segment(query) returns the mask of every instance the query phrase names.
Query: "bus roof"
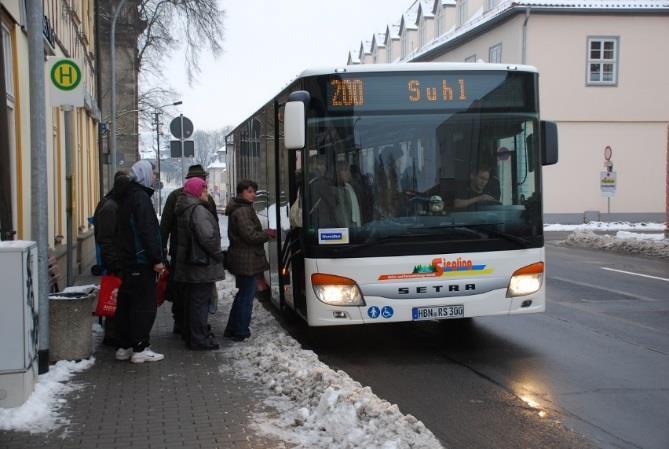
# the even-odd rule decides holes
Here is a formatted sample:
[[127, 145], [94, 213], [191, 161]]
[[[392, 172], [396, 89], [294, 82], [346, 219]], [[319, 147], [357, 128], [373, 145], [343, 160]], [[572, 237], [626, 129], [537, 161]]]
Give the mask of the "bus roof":
[[417, 63], [368, 64], [353, 65], [349, 65], [337, 67], [325, 67], [309, 69], [302, 72], [297, 78], [301, 78], [311, 76], [350, 73], [400, 72], [433, 71], [514, 71], [537, 72], [535, 67], [527, 65], [477, 63], [452, 62], [421, 62]]

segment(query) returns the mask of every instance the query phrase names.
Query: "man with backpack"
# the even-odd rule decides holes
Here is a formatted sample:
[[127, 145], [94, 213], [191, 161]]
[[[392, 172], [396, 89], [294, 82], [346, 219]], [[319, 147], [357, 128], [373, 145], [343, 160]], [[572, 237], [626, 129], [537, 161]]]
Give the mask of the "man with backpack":
[[[120, 276], [122, 268], [120, 257], [118, 250], [114, 244], [114, 239], [117, 229], [117, 220], [119, 203], [123, 197], [130, 182], [127, 172], [121, 170], [115, 174], [113, 187], [103, 198], [98, 204], [95, 210], [93, 218], [95, 243], [99, 248], [102, 268], [106, 273]], [[109, 346], [114, 346], [118, 345], [118, 339], [113, 316], [105, 318], [105, 335], [102, 343]]]

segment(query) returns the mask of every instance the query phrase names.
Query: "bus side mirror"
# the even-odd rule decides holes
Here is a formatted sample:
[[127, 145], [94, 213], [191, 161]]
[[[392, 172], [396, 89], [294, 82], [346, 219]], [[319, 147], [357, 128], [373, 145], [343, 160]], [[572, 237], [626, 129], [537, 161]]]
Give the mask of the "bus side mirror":
[[555, 165], [558, 161], [558, 140], [557, 125], [555, 122], [541, 121], [542, 140], [541, 144], [542, 158], [542, 165]]
[[310, 98], [310, 94], [305, 91], [297, 91], [290, 94], [285, 105], [284, 114], [284, 144], [287, 149], [292, 150], [296, 150], [303, 149], [306, 144], [306, 108]]

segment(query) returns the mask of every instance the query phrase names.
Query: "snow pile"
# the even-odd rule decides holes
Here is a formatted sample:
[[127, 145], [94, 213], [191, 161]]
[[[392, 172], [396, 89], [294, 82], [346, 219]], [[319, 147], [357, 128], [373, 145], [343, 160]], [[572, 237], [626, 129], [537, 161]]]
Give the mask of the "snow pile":
[[590, 221], [592, 222], [575, 225], [553, 224], [544, 224], [544, 231], [574, 231], [585, 230], [614, 231], [625, 230], [662, 231], [666, 228], [664, 223], [640, 223], [618, 222], [612, 222]]
[[[302, 349], [298, 342], [284, 332], [270, 313], [263, 308], [256, 306], [253, 313], [253, 336], [244, 342], [234, 345], [225, 351], [234, 362], [232, 367], [240, 376], [264, 386], [270, 395], [264, 403], [278, 411], [278, 416], [258, 413], [253, 416], [255, 428], [265, 435], [294, 444], [299, 448], [351, 449], [355, 448], [376, 449], [441, 448], [441, 444], [422, 422], [410, 415], [403, 415], [397, 406], [378, 398], [369, 387], [364, 387], [342, 371], [335, 371], [319, 361], [315, 353]], [[225, 280], [220, 297], [229, 305], [235, 292], [233, 280]]]
[[65, 383], [75, 375], [91, 367], [96, 359], [92, 358], [78, 362], [70, 361], [60, 361], [51, 367], [48, 372], [39, 376], [34, 391], [27, 401], [19, 407], [8, 409], [0, 408], [0, 430], [12, 430], [36, 433], [51, 431], [69, 423], [68, 419], [60, 416], [60, 411], [67, 401], [62, 396], [82, 387], [74, 383]]
[[636, 233], [625, 231], [619, 231], [615, 234], [617, 239], [629, 239], [652, 240], [665, 240], [664, 233]]
[[593, 248], [617, 252], [642, 255], [660, 258], [669, 258], [669, 240], [665, 239], [659, 240], [655, 240], [625, 237], [619, 238], [609, 235], [598, 235], [591, 231], [586, 230], [575, 232], [569, 235], [565, 241], [565, 245]]

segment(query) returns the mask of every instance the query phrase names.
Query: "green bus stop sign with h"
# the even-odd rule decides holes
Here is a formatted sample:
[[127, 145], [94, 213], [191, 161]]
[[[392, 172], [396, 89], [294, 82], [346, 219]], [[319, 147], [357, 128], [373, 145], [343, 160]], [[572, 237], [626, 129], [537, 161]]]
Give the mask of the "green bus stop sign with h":
[[77, 59], [58, 57], [50, 57], [49, 62], [48, 74], [50, 81], [50, 97], [52, 106], [67, 106], [84, 107], [85, 85], [82, 79], [83, 75], [81, 67], [81, 61]]
[[70, 91], [76, 88], [81, 83], [81, 72], [79, 66], [74, 61], [65, 59], [57, 62], [52, 66], [51, 73], [51, 78], [54, 86], [61, 90]]

